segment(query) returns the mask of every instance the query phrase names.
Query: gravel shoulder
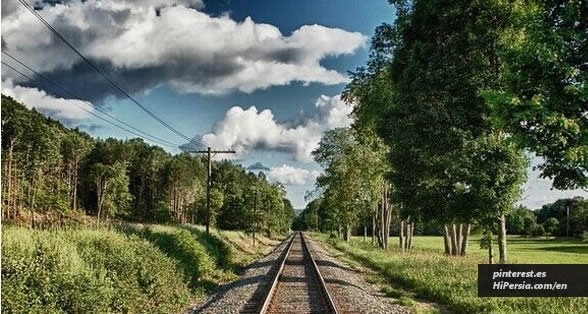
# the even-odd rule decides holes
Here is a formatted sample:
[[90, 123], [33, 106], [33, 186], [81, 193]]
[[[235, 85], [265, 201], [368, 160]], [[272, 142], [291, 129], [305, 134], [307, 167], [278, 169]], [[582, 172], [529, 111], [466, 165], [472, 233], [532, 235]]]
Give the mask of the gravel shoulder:
[[389, 298], [379, 291], [377, 287], [365, 281], [362, 274], [355, 269], [352, 269], [331, 255], [328, 252], [319, 241], [314, 240], [305, 233], [306, 242], [316, 262], [329, 290], [333, 295], [336, 304], [343, 313], [405, 313], [411, 313], [410, 309], [394, 303], [395, 299]]
[[218, 287], [216, 293], [198, 302], [190, 307], [185, 313], [195, 313], [224, 314], [239, 313], [247, 310], [254, 311], [258, 306], [259, 301], [267, 291], [272, 278], [272, 273], [276, 273], [279, 266], [278, 262], [285, 253], [285, 249], [291, 238], [288, 238], [273, 249], [270, 253], [246, 267], [242, 275], [238, 280], [232, 282]]

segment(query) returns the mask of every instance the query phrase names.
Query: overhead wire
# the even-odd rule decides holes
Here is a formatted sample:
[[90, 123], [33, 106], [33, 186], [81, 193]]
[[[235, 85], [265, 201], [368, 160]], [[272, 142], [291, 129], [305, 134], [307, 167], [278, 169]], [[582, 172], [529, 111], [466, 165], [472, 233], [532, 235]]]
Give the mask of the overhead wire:
[[[166, 146], [178, 149], [179, 145], [173, 143], [169, 144], [152, 138], [149, 138], [126, 128], [115, 123], [107, 119], [84, 107], [80, 106], [81, 109], [99, 119], [112, 125], [138, 137], [149, 140], [160, 145]], [[30, 81], [34, 80], [29, 76], [23, 73], [14, 67], [10, 65], [3, 61], [1, 61], [1, 64]], [[95, 108], [97, 107], [92, 107]]]
[[119, 92], [130, 100], [150, 116], [172, 132], [184, 139], [191, 145], [205, 147], [205, 145], [193, 138], [191, 138], [174, 128], [138, 101], [128, 93], [117, 83], [109, 76], [90, 60], [86, 57], [49, 23], [32, 7], [24, 0], [17, 0], [42, 23], [57, 37], [62, 41], [80, 57], [85, 62], [98, 73]]
[[[3, 49], [1, 53], [7, 56], [17, 63], [48, 83], [60, 90], [67, 92], [69, 98], [76, 98], [83, 99], [83, 97], [79, 97], [79, 95], [75, 95], [71, 90], [63, 86], [58, 83], [53, 81], [49, 78], [35, 70], [17, 58], [5, 51]], [[144, 135], [147, 137], [155, 139], [161, 142], [176, 146], [176, 147], [180, 145], [166, 140], [141, 130], [121, 120], [91, 103], [87, 104], [95, 110], [100, 112], [106, 116]]]

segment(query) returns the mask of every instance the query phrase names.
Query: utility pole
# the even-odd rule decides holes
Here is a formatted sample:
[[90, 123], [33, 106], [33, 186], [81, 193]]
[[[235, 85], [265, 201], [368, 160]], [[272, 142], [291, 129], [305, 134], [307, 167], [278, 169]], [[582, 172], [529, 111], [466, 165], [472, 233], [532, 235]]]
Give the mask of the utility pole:
[[207, 154], [208, 169], [207, 174], [207, 195], [206, 193], [207, 201], [206, 226], [206, 233], [209, 234], [210, 222], [211, 210], [210, 197], [210, 193], [212, 185], [212, 160], [213, 154], [217, 154], [230, 153], [232, 154], [237, 153], [233, 150], [211, 150], [211, 147], [207, 147], [207, 150], [191, 151], [189, 153], [202, 153]]

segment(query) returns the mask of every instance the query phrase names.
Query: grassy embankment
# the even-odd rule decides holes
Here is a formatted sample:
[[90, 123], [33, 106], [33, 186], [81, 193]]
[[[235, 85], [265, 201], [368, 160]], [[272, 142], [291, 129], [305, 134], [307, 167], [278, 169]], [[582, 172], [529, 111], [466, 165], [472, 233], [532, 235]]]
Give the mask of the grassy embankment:
[[[354, 237], [350, 243], [328, 240], [328, 235], [314, 233], [313, 237], [331, 245], [348, 258], [374, 270], [385, 280], [384, 292], [391, 296], [401, 297], [409, 294], [444, 305], [451, 311], [458, 313], [572, 313], [585, 313], [588, 306], [588, 298], [477, 298], [477, 263], [487, 263], [485, 252], [479, 249], [479, 244], [474, 238], [470, 244], [470, 257], [448, 257], [442, 253], [442, 237], [414, 237], [415, 250], [407, 253], [400, 253], [396, 247], [383, 251], [370, 245], [369, 240], [364, 243], [360, 237]], [[525, 263], [588, 263], [588, 244], [573, 240], [526, 238], [514, 236], [509, 238], [509, 252], [512, 262]]]
[[21, 227], [4, 226], [2, 232], [2, 312], [11, 313], [172, 313], [179, 311], [221, 283], [234, 280], [240, 267], [269, 251], [276, 241], [261, 237], [258, 245], [253, 247], [249, 236], [241, 232], [215, 231], [208, 237], [199, 226], [124, 225], [117, 227], [101, 228], [83, 227], [66, 230], [39, 231]]

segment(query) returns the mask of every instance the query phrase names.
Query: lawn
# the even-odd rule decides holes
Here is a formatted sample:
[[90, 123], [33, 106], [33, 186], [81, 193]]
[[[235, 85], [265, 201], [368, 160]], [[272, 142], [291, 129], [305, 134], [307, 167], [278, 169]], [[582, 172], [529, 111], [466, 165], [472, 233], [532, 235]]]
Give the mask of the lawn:
[[[391, 248], [385, 251], [370, 245], [369, 241], [364, 242], [360, 237], [353, 238], [350, 243], [329, 239], [327, 234], [315, 233], [311, 236], [324, 242], [348, 258], [374, 270], [387, 286], [385, 289], [406, 291], [418, 298], [422, 298], [443, 305], [449, 310], [456, 313], [558, 313], [585, 313], [588, 306], [588, 298], [478, 298], [477, 293], [477, 264], [487, 262], [485, 252], [480, 250], [475, 237], [470, 244], [470, 255], [465, 257], [452, 257], [443, 255], [441, 237], [417, 237], [414, 241], [415, 249], [410, 252], [401, 253], [397, 248]], [[512, 237], [509, 251], [513, 261], [528, 263], [574, 263], [588, 262], [585, 244], [572, 240], [562, 240]]]
[[[509, 235], [507, 247], [509, 263], [552, 263], [561, 264], [588, 263], [588, 243], [572, 238], [536, 237], [528, 237], [516, 235]], [[435, 250], [433, 251], [443, 252], [443, 238], [440, 236], [415, 236], [413, 241], [415, 249]], [[479, 249], [479, 236], [473, 235], [469, 242], [469, 254], [471, 254], [487, 257], [487, 251]], [[390, 242], [396, 244], [395, 239]], [[496, 247], [495, 253], [499, 252]]]

